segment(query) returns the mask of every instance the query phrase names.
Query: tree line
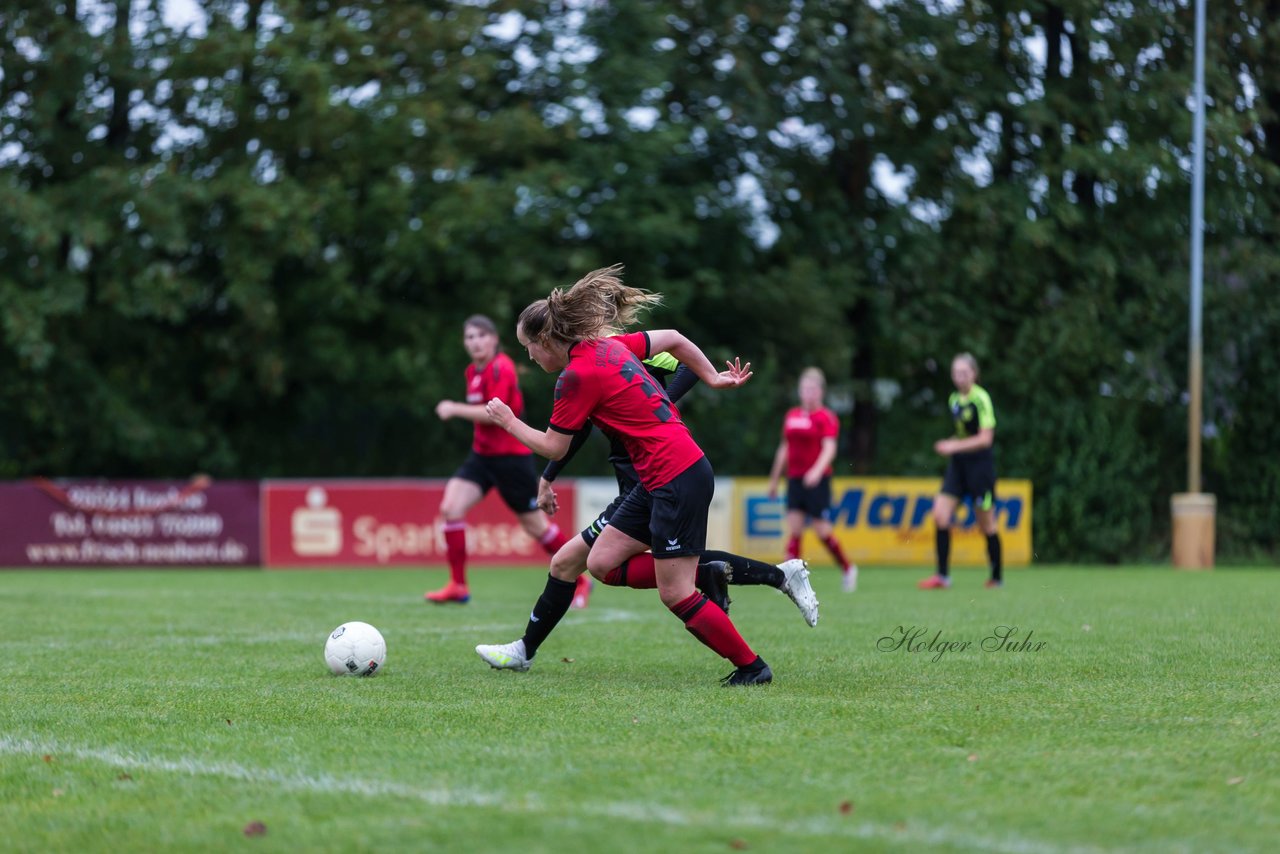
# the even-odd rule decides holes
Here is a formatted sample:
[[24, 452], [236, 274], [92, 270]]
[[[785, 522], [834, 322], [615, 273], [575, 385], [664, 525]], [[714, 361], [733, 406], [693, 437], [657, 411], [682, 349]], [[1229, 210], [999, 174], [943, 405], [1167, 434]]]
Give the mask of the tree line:
[[[730, 395], [693, 394], [684, 411], [721, 474], [765, 473], [800, 369], [824, 368], [844, 413], [840, 473], [941, 475], [931, 441], [948, 433], [949, 359], [972, 351], [997, 407], [1000, 473], [1034, 481], [1038, 559], [1135, 560], [1167, 552], [1169, 494], [1185, 487], [1192, 8], [1180, 2], [774, 2], [316, 2], [209, 0], [194, 23], [166, 24], [158, 0], [30, 4], [0, 1], [0, 476], [185, 476], [448, 475], [466, 450], [466, 429], [434, 417], [437, 400], [461, 395], [461, 320], [479, 310], [508, 331], [522, 306], [591, 269], [622, 261], [628, 281], [667, 296], [651, 323], [683, 329], [717, 358], [741, 353], [759, 369], [752, 386]], [[1280, 84], [1276, 0], [1209, 4], [1205, 327], [1205, 488], [1218, 494], [1220, 549], [1245, 558], [1277, 553], [1280, 477], [1272, 430], [1280, 405], [1275, 207], [1280, 159]], [[532, 422], [547, 418], [552, 380], [533, 368], [524, 379]], [[603, 453], [574, 463], [580, 474], [604, 472]]]

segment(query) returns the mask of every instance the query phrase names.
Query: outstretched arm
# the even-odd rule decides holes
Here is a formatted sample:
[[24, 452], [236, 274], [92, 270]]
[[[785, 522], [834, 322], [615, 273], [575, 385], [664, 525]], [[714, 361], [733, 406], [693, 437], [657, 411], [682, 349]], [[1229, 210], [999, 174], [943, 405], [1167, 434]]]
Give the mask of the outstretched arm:
[[442, 420], [449, 420], [453, 418], [460, 418], [475, 423], [488, 424], [489, 420], [483, 404], [470, 404], [449, 400], [441, 400], [436, 407], [436, 414]]
[[573, 436], [549, 428], [544, 432], [540, 432], [516, 417], [508, 405], [496, 396], [485, 405], [490, 421], [505, 430], [527, 447], [542, 456], [554, 460], [560, 459], [565, 455]]
[[731, 388], [744, 384], [752, 375], [749, 362], [742, 365], [738, 357], [727, 363], [727, 371], [717, 371], [710, 361], [698, 346], [677, 330], [657, 330], [648, 332], [650, 351], [655, 352], [666, 351], [692, 370], [704, 383], [713, 388]]

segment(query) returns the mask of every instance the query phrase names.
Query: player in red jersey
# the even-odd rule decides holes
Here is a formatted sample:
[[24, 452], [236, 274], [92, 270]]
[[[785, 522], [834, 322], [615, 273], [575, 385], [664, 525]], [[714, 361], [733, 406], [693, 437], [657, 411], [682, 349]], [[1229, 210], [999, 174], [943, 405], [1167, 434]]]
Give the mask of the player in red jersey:
[[[578, 595], [568, 598], [576, 582], [587, 576], [588, 553], [628, 495], [641, 482], [623, 444], [616, 436], [610, 439], [610, 456], [620, 493], [584, 529], [552, 557], [545, 589], [531, 611], [523, 636], [507, 644], [478, 644], [474, 650], [492, 668], [528, 672], [539, 650], [571, 607], [578, 607]], [[696, 569], [695, 587], [728, 614], [732, 600], [729, 596], [729, 586], [765, 586], [778, 590], [794, 602], [808, 626], [815, 627], [819, 617], [819, 602], [809, 582], [809, 572], [804, 561], [796, 559], [775, 565], [722, 551], [703, 550]], [[646, 369], [663, 385], [670, 401], [676, 404], [699, 380], [692, 370], [664, 352], [643, 360]], [[553, 483], [565, 465], [584, 445], [594, 426], [590, 421], [572, 437], [564, 458], [549, 461], [539, 482], [539, 506], [553, 517], [559, 509]], [[607, 586], [653, 589], [656, 585], [652, 550], [630, 559], [625, 566], [613, 568], [600, 579]]]
[[[702, 351], [678, 331], [666, 330], [617, 335], [618, 330], [634, 322], [640, 310], [658, 303], [661, 296], [623, 285], [619, 279], [620, 265], [588, 274], [565, 293], [558, 289], [522, 311], [517, 327], [518, 338], [533, 360], [548, 372], [559, 372], [550, 426], [542, 432], [522, 422], [505, 402], [496, 399], [487, 404], [490, 417], [525, 445], [549, 459], [562, 459], [574, 436], [589, 419], [602, 431], [621, 440], [641, 481], [615, 511], [586, 558], [588, 570], [599, 578], [638, 570], [627, 562], [653, 548], [652, 571], [661, 600], [698, 640], [734, 664], [735, 670], [722, 680], [727, 687], [771, 682], [771, 669], [742, 638], [727, 614], [694, 587], [698, 557], [705, 547], [708, 510], [714, 489], [714, 472], [660, 384], [647, 371], [641, 361], [662, 350], [673, 355], [711, 388], [733, 388], [748, 381], [751, 368], [735, 359], [724, 372], [717, 372]], [[544, 598], [567, 593], [553, 589], [556, 578], [550, 576]]]
[[424, 594], [426, 600], [435, 603], [466, 603], [470, 597], [466, 581], [466, 516], [491, 488], [497, 488], [504, 502], [517, 516], [524, 531], [552, 555], [567, 541], [560, 529], [537, 507], [538, 478], [530, 450], [491, 422], [485, 413], [485, 403], [492, 398], [505, 401], [515, 412], [523, 412], [523, 401], [513, 360], [500, 350], [498, 332], [491, 318], [474, 314], [464, 322], [464, 345], [472, 361], [465, 373], [467, 388], [466, 402], [443, 400], [437, 404], [436, 413], [443, 421], [459, 417], [475, 424], [471, 453], [447, 483], [440, 510], [444, 520], [444, 534], [451, 579], [443, 588]]
[[787, 523], [789, 536], [786, 553], [788, 559], [800, 558], [803, 530], [811, 520], [814, 530], [843, 571], [843, 590], [853, 592], [856, 588], [858, 567], [847, 560], [839, 543], [834, 537], [831, 516], [831, 488], [832, 464], [836, 455], [839, 424], [836, 414], [824, 405], [825, 377], [820, 369], [811, 366], [802, 372], [799, 382], [799, 406], [786, 412], [782, 434], [770, 474], [768, 497], [776, 498], [781, 475], [785, 468], [787, 479]]

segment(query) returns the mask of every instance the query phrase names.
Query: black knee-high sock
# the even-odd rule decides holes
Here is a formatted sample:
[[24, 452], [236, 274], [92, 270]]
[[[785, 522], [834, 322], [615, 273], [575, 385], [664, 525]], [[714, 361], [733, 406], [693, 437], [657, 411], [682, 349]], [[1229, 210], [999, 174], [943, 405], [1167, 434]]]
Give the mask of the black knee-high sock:
[[575, 582], [559, 580], [549, 574], [546, 586], [543, 592], [535, 604], [523, 638], [527, 657], [532, 658], [540, 645], [549, 635], [570, 607], [575, 590]]
[[937, 569], [938, 575], [945, 577], [949, 576], [949, 554], [951, 541], [950, 530], [945, 528], [936, 529], [935, 540], [936, 538]]
[[777, 566], [731, 553], [713, 550], [701, 552], [700, 565], [710, 561], [724, 561], [730, 565], [729, 585], [765, 585], [780, 589], [785, 579], [783, 572]]
[[998, 533], [987, 535], [987, 548], [991, 566], [991, 576], [994, 581], [1002, 581], [1002, 550], [1001, 541]]

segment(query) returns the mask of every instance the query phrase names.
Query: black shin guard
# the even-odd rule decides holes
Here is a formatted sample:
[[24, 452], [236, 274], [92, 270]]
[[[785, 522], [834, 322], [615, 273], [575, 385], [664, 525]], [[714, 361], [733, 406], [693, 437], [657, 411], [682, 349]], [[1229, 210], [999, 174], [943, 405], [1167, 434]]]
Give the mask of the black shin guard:
[[533, 608], [523, 639], [527, 658], [533, 658], [539, 646], [547, 638], [570, 607], [575, 590], [575, 582], [559, 580], [549, 574], [546, 587]]

